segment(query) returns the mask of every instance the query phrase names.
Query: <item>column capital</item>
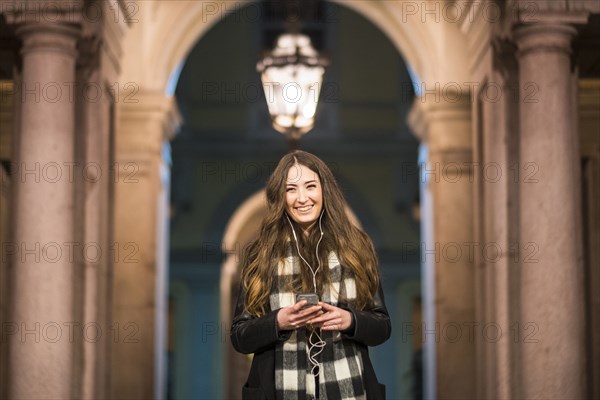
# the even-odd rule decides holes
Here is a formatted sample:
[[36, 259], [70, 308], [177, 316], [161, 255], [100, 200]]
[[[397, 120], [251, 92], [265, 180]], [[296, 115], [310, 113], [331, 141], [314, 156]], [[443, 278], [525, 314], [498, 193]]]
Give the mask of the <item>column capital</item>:
[[514, 29], [514, 39], [518, 48], [518, 57], [520, 58], [532, 53], [543, 52], [563, 52], [570, 55], [572, 52], [571, 42], [578, 32], [573, 25], [551, 22], [546, 23], [525, 24], [517, 25]]
[[471, 148], [470, 126], [471, 120], [471, 95], [469, 91], [463, 91], [462, 93], [444, 94], [416, 97], [408, 116], [408, 124], [417, 137], [423, 142], [427, 142], [431, 151], [459, 149], [463, 150]]
[[120, 127], [117, 137], [117, 147], [119, 152], [133, 153], [148, 152], [160, 154], [163, 142], [172, 140], [181, 124], [182, 119], [175, 97], [166, 95], [160, 90], [136, 90], [126, 97], [119, 109], [119, 121]]
[[23, 40], [23, 45], [21, 49], [21, 54], [38, 51], [64, 53], [75, 58], [77, 54], [76, 45], [81, 33], [81, 29], [80, 25], [68, 23], [27, 23], [17, 27], [15, 34]]
[[518, 10], [511, 22], [513, 37], [519, 48], [518, 58], [533, 52], [565, 52], [571, 55], [571, 40], [577, 34], [576, 25], [585, 25], [588, 21], [591, 13], [600, 11], [600, 7], [592, 6], [592, 2], [575, 2], [578, 4], [569, 4], [552, 0], [524, 0], [516, 3]]

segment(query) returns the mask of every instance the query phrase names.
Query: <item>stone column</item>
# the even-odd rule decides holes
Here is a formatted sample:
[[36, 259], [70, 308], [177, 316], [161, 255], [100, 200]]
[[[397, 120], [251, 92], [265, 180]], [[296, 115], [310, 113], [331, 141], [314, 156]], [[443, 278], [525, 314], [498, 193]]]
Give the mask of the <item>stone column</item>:
[[179, 125], [180, 117], [174, 100], [159, 92], [142, 90], [131, 94], [120, 107], [119, 123], [116, 140], [116, 150], [118, 170], [115, 198], [115, 232], [113, 317], [115, 333], [119, 335], [112, 345], [112, 389], [111, 398], [163, 398], [165, 393], [159, 393], [164, 386], [158, 380], [165, 378], [160, 372], [164, 367], [166, 316], [164, 284], [167, 277], [165, 259], [167, 243], [159, 239], [166, 225], [160, 219], [168, 218], [164, 201], [164, 179], [161, 174], [167, 164], [163, 158], [164, 144], [172, 137]]
[[[600, 80], [594, 79], [587, 79], [579, 81], [579, 95], [578, 108], [580, 145], [583, 168], [582, 172], [583, 188], [582, 204], [585, 217], [584, 224], [585, 237], [586, 283], [588, 296], [587, 301], [587, 332], [589, 336], [588, 347], [588, 372], [591, 377], [600, 375], [600, 291], [596, 290], [600, 287], [600, 135], [597, 134], [600, 130]], [[593, 398], [600, 398], [600, 379], [588, 379], [588, 397]]]
[[577, 32], [571, 25], [557, 23], [556, 16], [552, 22], [542, 22], [517, 27], [514, 33], [518, 49], [521, 97], [520, 102], [520, 170], [524, 175], [520, 177], [520, 293], [521, 305], [518, 337], [520, 347], [522, 380], [518, 397], [551, 399], [584, 398], [585, 380], [583, 277], [583, 269], [578, 240], [581, 228], [578, 215], [581, 206], [576, 199], [580, 190], [579, 151], [576, 139], [577, 131], [572, 118], [571, 40]]
[[86, 400], [110, 397], [111, 363], [111, 345], [117, 336], [112, 320], [112, 293], [113, 263], [116, 253], [114, 247], [114, 179], [116, 106], [124, 98], [119, 98], [120, 90], [126, 84], [118, 82], [122, 52], [121, 41], [128, 29], [125, 12], [118, 12], [114, 7], [120, 7], [123, 3], [96, 0], [85, 2], [83, 14], [91, 18], [84, 18], [83, 36], [78, 43], [79, 56], [77, 65], [76, 154], [81, 171], [76, 192], [76, 235], [88, 251], [81, 254], [78, 270], [77, 310], [83, 326], [87, 327], [82, 336], [80, 364], [81, 374], [79, 399]]
[[22, 93], [20, 130], [16, 161], [19, 170], [14, 173], [15, 202], [14, 259], [14, 295], [11, 320], [18, 332], [10, 337], [9, 384], [9, 399], [54, 399], [71, 397], [74, 356], [74, 346], [69, 340], [69, 326], [74, 320], [74, 265], [70, 257], [71, 246], [74, 242], [74, 182], [70, 173], [74, 162], [74, 102], [64, 91], [75, 79], [76, 44], [80, 31], [77, 26], [65, 23], [25, 23], [16, 31], [23, 41], [22, 56]]
[[[11, 260], [7, 252], [12, 242], [11, 238], [12, 216], [12, 194], [10, 169], [0, 164], [0, 322], [4, 328], [8, 320], [10, 281], [9, 273]], [[12, 162], [12, 153], [13, 121], [16, 110], [14, 106], [14, 85], [12, 81], [0, 81], [0, 160]], [[7, 364], [8, 342], [4, 338], [0, 342], [0, 398], [6, 398], [7, 375]]]
[[515, 346], [510, 334], [515, 322], [514, 311], [518, 302], [518, 286], [514, 278], [518, 273], [518, 266], [510, 252], [518, 241], [518, 182], [515, 178], [515, 168], [518, 163], [518, 70], [515, 56], [516, 46], [502, 38], [496, 37], [490, 44], [490, 64], [482, 62], [484, 71], [478, 80], [483, 83], [478, 92], [474, 93], [473, 116], [473, 154], [476, 167], [474, 179], [474, 215], [475, 239], [482, 251], [475, 252], [476, 306], [477, 323], [482, 328], [478, 335], [477, 348], [478, 399], [511, 399], [516, 397], [515, 376], [519, 376], [518, 365], [514, 360]]
[[115, 99], [107, 88], [112, 80], [107, 72], [110, 68], [99, 61], [109, 44], [105, 42], [100, 51], [97, 37], [89, 37], [82, 40], [79, 45], [80, 56], [77, 71], [78, 83], [82, 89], [78, 91], [76, 127], [77, 125], [76, 158], [80, 172], [76, 192], [76, 234], [84, 250], [78, 260], [77, 278], [79, 283], [77, 290], [77, 305], [76, 309], [83, 326], [87, 327], [82, 335], [81, 380], [80, 399], [106, 398], [109, 394], [110, 368], [111, 323], [110, 319], [112, 287], [112, 233], [114, 226], [112, 207], [114, 187], [111, 171], [114, 154], [113, 144]]
[[[432, 276], [432, 288], [425, 286], [424, 301], [424, 321], [425, 359], [434, 352], [434, 368], [425, 367], [425, 371], [435, 371], [435, 378], [428, 376], [424, 378], [430, 382], [429, 395], [441, 399], [476, 398], [475, 348], [474, 337], [477, 327], [472, 325], [475, 321], [474, 296], [474, 273], [472, 252], [477, 250], [473, 241], [473, 227], [471, 121], [471, 106], [468, 91], [452, 93], [447, 92], [427, 93], [424, 97], [416, 99], [408, 121], [427, 149], [427, 162], [421, 165], [422, 181], [426, 180], [430, 196], [430, 213], [424, 212], [422, 216], [422, 224], [431, 227], [430, 239], [421, 244], [422, 253], [423, 276]], [[431, 385], [435, 385], [435, 390], [431, 392]]]

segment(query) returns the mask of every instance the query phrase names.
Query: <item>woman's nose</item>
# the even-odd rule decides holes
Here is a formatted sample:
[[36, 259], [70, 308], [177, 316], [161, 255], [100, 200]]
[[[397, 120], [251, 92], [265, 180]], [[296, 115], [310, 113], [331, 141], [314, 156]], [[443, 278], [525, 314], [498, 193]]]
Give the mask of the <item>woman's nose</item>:
[[302, 203], [306, 201], [307, 199], [307, 197], [305, 191], [302, 189], [301, 188], [298, 192], [298, 201]]

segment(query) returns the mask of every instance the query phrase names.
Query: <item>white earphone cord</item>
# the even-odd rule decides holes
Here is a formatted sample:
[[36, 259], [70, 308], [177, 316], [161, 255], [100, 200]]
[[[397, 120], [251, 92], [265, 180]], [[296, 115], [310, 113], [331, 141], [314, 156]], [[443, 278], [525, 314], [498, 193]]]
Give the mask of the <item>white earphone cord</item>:
[[[309, 336], [308, 340], [308, 344], [306, 347], [307, 356], [309, 361], [313, 366], [311, 369], [311, 374], [318, 377], [321, 369], [317, 357], [323, 350], [326, 343], [314, 329]], [[316, 276], [321, 267], [320, 259], [318, 253], [318, 249], [321, 241], [324, 235], [321, 222], [324, 210], [323, 210], [319, 218], [320, 237], [316, 245], [315, 254], [319, 265], [315, 271], [301, 254], [299, 248], [297, 236], [292, 223], [288, 215], [286, 214], [287, 219], [290, 224], [296, 245], [297, 251], [299, 256], [308, 267], [311, 272], [313, 279], [314, 292], [317, 293]], [[313, 335], [318, 339], [313, 344]], [[313, 355], [312, 352], [314, 348], [318, 349]]]
[[286, 216], [291, 227], [292, 231], [294, 237], [297, 250], [299, 256], [302, 260], [308, 267], [311, 272], [313, 279], [313, 284], [315, 293], [317, 293], [316, 276], [321, 267], [320, 259], [318, 254], [318, 250], [319, 246], [324, 234], [322, 229], [322, 225], [321, 221], [323, 214], [322, 210], [319, 220], [320, 237], [316, 246], [315, 253], [318, 262], [318, 266], [316, 270], [314, 270], [304, 257], [301, 254], [299, 249], [298, 240], [295, 230], [291, 221], [287, 213]]

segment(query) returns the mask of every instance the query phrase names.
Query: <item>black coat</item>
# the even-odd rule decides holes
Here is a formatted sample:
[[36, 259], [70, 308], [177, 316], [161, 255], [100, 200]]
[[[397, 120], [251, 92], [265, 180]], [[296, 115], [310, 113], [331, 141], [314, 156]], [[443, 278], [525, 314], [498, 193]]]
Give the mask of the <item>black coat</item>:
[[[236, 307], [231, 332], [231, 341], [236, 351], [246, 354], [254, 353], [251, 369], [246, 383], [242, 389], [242, 399], [247, 400], [261, 399], [266, 400], [275, 400], [275, 348], [276, 344], [287, 340], [291, 335], [292, 331], [279, 331], [277, 327], [277, 314], [279, 310], [274, 310], [264, 316], [257, 318], [252, 316], [245, 310], [244, 303], [245, 293], [241, 288]], [[391, 335], [391, 325], [388, 313], [385, 306], [383, 293], [380, 286], [374, 298], [372, 307], [359, 311], [340, 304], [339, 307], [350, 311], [353, 316], [353, 327], [347, 332], [342, 332], [342, 340], [353, 340], [361, 353], [364, 367], [363, 378], [368, 400], [385, 400], [385, 386], [378, 382], [368, 354], [368, 346], [375, 346], [385, 342]]]

